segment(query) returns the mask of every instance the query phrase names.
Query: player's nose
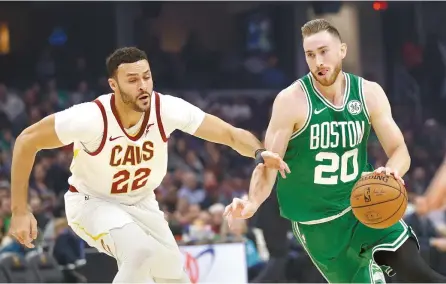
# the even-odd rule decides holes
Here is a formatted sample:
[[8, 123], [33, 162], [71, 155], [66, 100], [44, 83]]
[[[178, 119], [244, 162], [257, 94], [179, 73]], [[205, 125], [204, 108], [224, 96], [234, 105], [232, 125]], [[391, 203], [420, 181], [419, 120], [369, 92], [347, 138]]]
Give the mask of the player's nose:
[[316, 56], [316, 65], [320, 68], [321, 66], [322, 68], [324, 64], [323, 63], [323, 58], [320, 56]]
[[142, 93], [147, 93], [147, 91], [148, 87], [146, 83], [142, 83], [139, 88], [139, 92]]

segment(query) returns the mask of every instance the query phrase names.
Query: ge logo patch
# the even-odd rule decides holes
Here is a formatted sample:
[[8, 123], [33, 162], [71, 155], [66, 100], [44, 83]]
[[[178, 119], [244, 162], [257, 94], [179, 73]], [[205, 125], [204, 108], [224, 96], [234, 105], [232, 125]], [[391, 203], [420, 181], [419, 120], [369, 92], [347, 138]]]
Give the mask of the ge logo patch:
[[360, 113], [362, 109], [362, 103], [356, 100], [353, 100], [349, 102], [347, 106], [348, 110], [352, 115], [356, 115]]

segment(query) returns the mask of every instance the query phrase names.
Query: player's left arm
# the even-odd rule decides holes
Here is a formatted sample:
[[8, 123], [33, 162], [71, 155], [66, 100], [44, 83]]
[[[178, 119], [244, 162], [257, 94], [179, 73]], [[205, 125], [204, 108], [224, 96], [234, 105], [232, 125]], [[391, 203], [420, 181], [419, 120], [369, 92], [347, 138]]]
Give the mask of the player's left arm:
[[254, 158], [256, 150], [263, 148], [262, 143], [250, 132], [233, 126], [219, 118], [206, 112], [201, 123], [193, 135], [202, 139], [212, 142], [229, 146], [243, 156]]
[[389, 101], [384, 91], [380, 85], [374, 82], [364, 81], [364, 85], [363, 88], [366, 102], [369, 113], [372, 126], [388, 158], [385, 168], [378, 168], [378, 172], [384, 171], [388, 174], [393, 174], [398, 178], [402, 177], [409, 169], [411, 160], [403, 135], [393, 118]]
[[206, 113], [197, 107], [181, 99], [169, 96], [165, 96], [166, 99], [171, 101], [169, 115], [171, 124], [173, 121], [174, 127], [167, 127], [178, 129], [202, 139], [212, 142], [229, 146], [240, 154], [244, 156], [258, 159], [262, 159], [267, 167], [279, 170], [284, 177], [285, 172], [289, 172], [289, 168], [279, 155], [268, 151], [263, 151], [264, 148], [261, 142], [250, 132], [240, 128], [235, 127], [213, 115]]

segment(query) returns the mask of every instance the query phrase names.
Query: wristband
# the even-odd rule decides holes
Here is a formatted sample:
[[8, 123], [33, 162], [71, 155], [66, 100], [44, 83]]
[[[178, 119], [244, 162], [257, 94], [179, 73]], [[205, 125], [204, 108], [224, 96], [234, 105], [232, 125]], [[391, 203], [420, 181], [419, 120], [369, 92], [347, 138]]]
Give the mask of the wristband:
[[265, 149], [259, 149], [255, 151], [255, 163], [256, 167], [257, 165], [262, 163], [263, 165], [264, 161], [264, 160], [261, 154], [263, 152], [267, 150]]

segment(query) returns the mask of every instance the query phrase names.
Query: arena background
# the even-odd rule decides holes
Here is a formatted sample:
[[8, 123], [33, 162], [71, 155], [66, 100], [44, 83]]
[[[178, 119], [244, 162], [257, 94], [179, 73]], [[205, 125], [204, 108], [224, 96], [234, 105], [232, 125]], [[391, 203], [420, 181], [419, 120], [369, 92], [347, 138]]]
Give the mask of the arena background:
[[[22, 249], [8, 234], [10, 215], [10, 176], [11, 156], [15, 137], [26, 127], [47, 115], [110, 91], [106, 82], [105, 59], [116, 47], [135, 46], [147, 51], [157, 91], [181, 97], [237, 126], [248, 129], [262, 139], [267, 125], [274, 96], [282, 89], [307, 72], [300, 34], [301, 25], [312, 18], [324, 17], [337, 26], [349, 48], [343, 69], [379, 83], [384, 87], [391, 103], [395, 119], [402, 130], [412, 158], [411, 169], [405, 177], [411, 201], [413, 197], [423, 193], [444, 156], [445, 149], [446, 47], [446, 2], [274, 2], [0, 2], [0, 282], [111, 282], [117, 267], [114, 260], [89, 248], [70, 231], [64, 218], [63, 195], [68, 187], [67, 181], [72, 152], [70, 147], [39, 153], [30, 181], [30, 205], [38, 221], [40, 232], [36, 251]], [[239, 223], [235, 230], [230, 231], [221, 216], [223, 208], [235, 197], [240, 197], [247, 193], [252, 163], [228, 148], [201, 141], [178, 132], [169, 139], [169, 173], [156, 191], [160, 205], [185, 255], [186, 267], [194, 283], [211, 282], [239, 283], [254, 282], [324, 282], [310, 260], [291, 234], [288, 221], [280, 218], [274, 194], [249, 223]], [[420, 240], [423, 257], [439, 272], [446, 274], [446, 212], [442, 210], [427, 215], [409, 205], [405, 218], [413, 226]], [[387, 159], [375, 136], [371, 135], [369, 146], [369, 160], [376, 166], [382, 166]]]

